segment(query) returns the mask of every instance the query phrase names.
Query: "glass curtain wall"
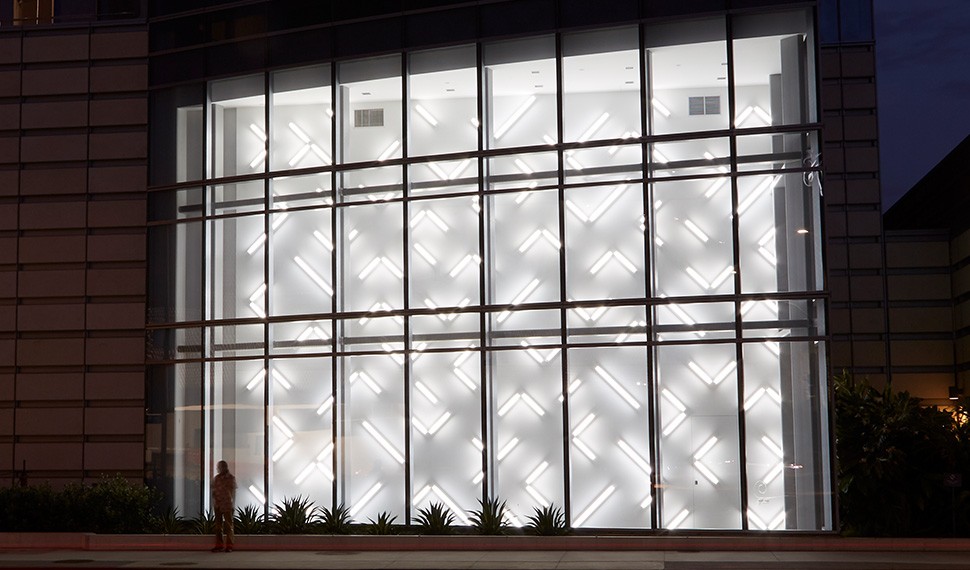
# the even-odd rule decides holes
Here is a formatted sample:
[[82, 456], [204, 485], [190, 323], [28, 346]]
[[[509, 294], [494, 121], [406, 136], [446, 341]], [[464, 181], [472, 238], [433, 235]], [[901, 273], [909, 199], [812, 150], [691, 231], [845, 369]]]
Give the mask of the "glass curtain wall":
[[345, 505], [359, 522], [386, 510], [406, 522], [434, 501], [449, 507], [462, 525], [484, 497], [506, 500], [510, 525], [522, 526], [535, 507], [559, 506], [573, 528], [813, 530], [832, 529], [821, 244], [819, 165], [811, 11], [793, 11], [560, 34], [330, 63], [211, 82], [195, 94], [183, 87], [155, 94], [155, 116], [177, 118], [157, 128], [155, 152], [165, 156], [152, 173], [150, 357], [153, 412], [152, 466], [176, 507], [190, 516], [209, 508], [208, 487], [216, 461], [229, 460], [240, 484], [237, 504], [270, 510], [285, 498], [303, 495], [321, 506]]

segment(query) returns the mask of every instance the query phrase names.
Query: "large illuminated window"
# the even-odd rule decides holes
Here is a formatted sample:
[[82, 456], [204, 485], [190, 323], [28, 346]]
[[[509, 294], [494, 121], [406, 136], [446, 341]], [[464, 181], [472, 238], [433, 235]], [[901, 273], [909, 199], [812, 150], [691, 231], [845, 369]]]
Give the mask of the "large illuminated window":
[[832, 529], [822, 283], [818, 137], [815, 129], [813, 41], [809, 11], [567, 33], [337, 62], [214, 81], [194, 95], [182, 88], [156, 93], [154, 116], [174, 119], [158, 126], [152, 198], [150, 348], [152, 384], [168, 405], [159, 429], [165, 443], [155, 465], [174, 504], [189, 517], [209, 507], [207, 487], [217, 460], [229, 460], [240, 482], [237, 504], [269, 509], [287, 497], [306, 496], [322, 507], [345, 504], [358, 522], [387, 510], [405, 522], [433, 501], [449, 506], [463, 525], [480, 498], [508, 500], [510, 524], [522, 525], [535, 507], [562, 506], [574, 528], [810, 530]]

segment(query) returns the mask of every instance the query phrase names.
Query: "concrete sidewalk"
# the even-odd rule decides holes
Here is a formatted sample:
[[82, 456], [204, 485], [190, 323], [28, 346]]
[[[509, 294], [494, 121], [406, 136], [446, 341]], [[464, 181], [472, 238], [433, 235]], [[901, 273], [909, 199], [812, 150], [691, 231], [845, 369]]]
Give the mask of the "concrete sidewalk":
[[632, 551], [616, 552], [594, 551], [406, 551], [248, 551], [244, 549], [228, 553], [215, 553], [195, 551], [124, 551], [28, 550], [0, 552], [0, 568], [78, 568], [89, 569], [147, 568], [160, 569], [183, 568], [210, 569], [232, 568], [285, 570], [292, 569], [376, 570], [380, 569], [469, 570], [757, 570], [779, 569], [792, 570], [893, 570], [898, 569], [953, 570], [970, 568], [970, 552], [930, 552], [758, 551], [705, 551]]
[[196, 535], [102, 535], [82, 533], [0, 533], [0, 568], [78, 568], [89, 569], [144, 568], [167, 569], [182, 567], [202, 569], [235, 568], [284, 570], [309, 568], [350, 570], [407, 569], [442, 570], [670, 570], [759, 569], [812, 570], [954, 569], [970, 570], [970, 539], [915, 539], [845, 538], [832, 534], [810, 535], [752, 534], [678, 534], [643, 536], [593, 535], [558, 537], [453, 535], [449, 536], [271, 535], [239, 536], [233, 553], [210, 553], [213, 537]]

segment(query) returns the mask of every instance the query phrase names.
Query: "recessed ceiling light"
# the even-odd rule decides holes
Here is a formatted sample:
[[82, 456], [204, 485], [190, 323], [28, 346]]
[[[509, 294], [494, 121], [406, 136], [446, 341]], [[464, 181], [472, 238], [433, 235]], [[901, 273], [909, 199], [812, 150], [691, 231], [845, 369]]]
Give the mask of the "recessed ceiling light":
[[534, 88], [541, 88], [544, 86], [542, 85], [534, 85]]
[[630, 80], [631, 81], [625, 81], [625, 84], [630, 85], [634, 84], [634, 81]]
[[532, 70], [531, 73], [534, 74], [538, 74], [541, 72], [537, 70]]
[[448, 92], [453, 92], [456, 90], [452, 88], [446, 88], [445, 91]]
[[720, 76], [716, 78], [718, 79], [716, 80], [726, 80], [726, 76]]
[[371, 92], [361, 92], [361, 95], [366, 95], [364, 96], [371, 95]]

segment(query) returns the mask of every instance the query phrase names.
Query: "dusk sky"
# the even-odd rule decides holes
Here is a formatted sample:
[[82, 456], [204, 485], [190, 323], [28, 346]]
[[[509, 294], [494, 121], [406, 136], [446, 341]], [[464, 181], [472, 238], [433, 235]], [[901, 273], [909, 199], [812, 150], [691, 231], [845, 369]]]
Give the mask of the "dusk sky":
[[918, 181], [957, 144], [970, 134], [970, 42], [970, 0], [874, 0], [876, 23], [878, 110], [879, 115], [883, 209], [887, 208]]

